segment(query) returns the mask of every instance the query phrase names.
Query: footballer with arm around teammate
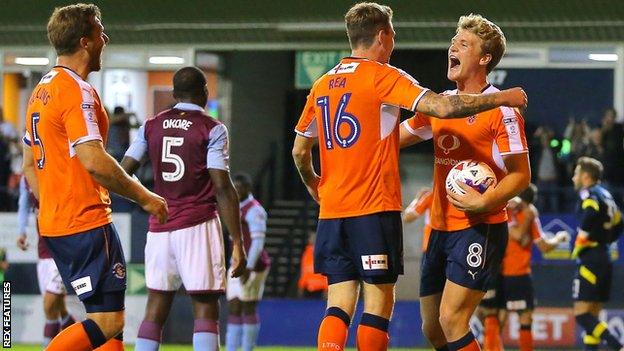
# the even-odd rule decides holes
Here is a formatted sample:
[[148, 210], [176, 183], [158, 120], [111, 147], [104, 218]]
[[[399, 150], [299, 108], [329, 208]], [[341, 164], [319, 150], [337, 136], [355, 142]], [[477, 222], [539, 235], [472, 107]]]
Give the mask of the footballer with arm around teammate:
[[[503, 105], [524, 107], [527, 97], [520, 88], [484, 95], [441, 96], [422, 87], [407, 73], [388, 64], [394, 45], [395, 32], [392, 25], [392, 11], [389, 7], [373, 3], [360, 3], [353, 6], [344, 17], [352, 55], [343, 59], [314, 83], [296, 128], [296, 135], [292, 151], [294, 162], [310, 195], [320, 203], [319, 221], [314, 260], [315, 270], [328, 276], [329, 288], [326, 316], [319, 329], [318, 350], [343, 350], [349, 325], [354, 312], [361, 283], [364, 291], [364, 313], [358, 327], [357, 343], [360, 350], [386, 350], [388, 343], [388, 327], [394, 304], [394, 287], [399, 275], [403, 273], [402, 256], [401, 192], [398, 168], [399, 138], [398, 127], [400, 108], [419, 111], [442, 117], [458, 117]], [[322, 176], [315, 174], [311, 162], [311, 147], [319, 140]]]
[[193, 341], [193, 350], [217, 350], [219, 345], [218, 330], [219, 297], [224, 294], [226, 281], [224, 242], [219, 216], [223, 219], [233, 241], [232, 264], [232, 276], [237, 277], [244, 273], [246, 264], [242, 240], [238, 197], [229, 173], [228, 135], [225, 125], [206, 114], [204, 109], [208, 100], [207, 84], [203, 72], [195, 67], [184, 67], [175, 72], [173, 79], [173, 95], [178, 103], [145, 122], [122, 160], [122, 168], [130, 174], [134, 173], [145, 156], [149, 155], [154, 175], [154, 191], [165, 198], [169, 205], [170, 216], [167, 223], [161, 224], [154, 217], [150, 218], [145, 251], [145, 275], [148, 291], [148, 301], [144, 319], [139, 328], [135, 351], [156, 351], [160, 348], [162, 330], [170, 310], [176, 292], [183, 284], [192, 301], [194, 318]]
[[92, 4], [77, 4], [56, 8], [49, 19], [47, 27], [48, 38], [58, 55], [56, 66], [43, 77], [35, 88], [28, 103], [25, 125], [23, 169], [28, 182], [40, 204], [38, 223], [40, 233], [51, 252], [65, 285], [73, 288], [87, 310], [87, 319], [62, 331], [48, 345], [47, 350], [54, 351], [74, 350], [78, 351], [99, 350], [123, 350], [121, 335], [124, 324], [124, 298], [126, 285], [125, 262], [120, 241], [112, 221], [108, 189], [134, 201], [163, 222], [167, 219], [167, 206], [163, 198], [151, 192], [128, 176], [105, 150], [108, 127], [108, 118], [96, 90], [86, 81], [89, 73], [100, 70], [102, 51], [109, 39], [104, 32], [99, 8]]
[[[491, 282], [498, 274], [507, 242], [507, 220], [505, 208], [507, 201], [527, 187], [530, 179], [530, 172], [523, 117], [516, 108], [500, 107], [475, 114], [468, 114], [459, 119], [443, 120], [419, 113], [401, 124], [400, 143], [401, 147], [433, 138], [434, 150], [434, 180], [431, 219], [432, 232], [421, 268], [421, 313], [423, 317], [423, 332], [437, 350], [479, 350], [479, 346], [469, 328], [469, 320]], [[504, 35], [498, 26], [479, 15], [460, 16], [456, 31], [448, 50], [448, 78], [456, 83], [457, 89], [446, 92], [442, 95], [485, 94], [499, 91], [488, 83], [486, 75], [495, 68], [505, 52], [506, 44]], [[482, 194], [465, 184], [457, 184], [465, 191], [465, 195], [447, 193], [445, 182], [448, 173], [455, 164], [467, 159], [486, 163], [494, 172], [498, 180], [497, 187], [490, 187]]]

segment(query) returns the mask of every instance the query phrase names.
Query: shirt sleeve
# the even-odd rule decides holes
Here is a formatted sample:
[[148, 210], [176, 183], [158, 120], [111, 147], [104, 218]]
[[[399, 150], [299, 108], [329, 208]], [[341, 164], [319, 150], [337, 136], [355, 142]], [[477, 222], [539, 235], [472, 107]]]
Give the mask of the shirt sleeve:
[[531, 225], [531, 236], [533, 240], [539, 239], [542, 235], [542, 228], [540, 218], [536, 217]]
[[212, 169], [217, 169], [229, 171], [229, 145], [227, 129], [224, 124], [219, 124], [210, 131], [209, 142], [207, 148], [207, 157], [206, 155], [207, 168]]
[[433, 193], [432, 192], [428, 192], [424, 194], [421, 197], [418, 201], [415, 208], [415, 212], [421, 215], [429, 208], [431, 207], [431, 205], [433, 197]]
[[315, 87], [313, 87], [307, 97], [306, 103], [295, 128], [295, 132], [300, 135], [309, 138], [314, 138], [318, 137], [318, 130], [316, 121], [315, 110], [316, 103], [313, 92]]
[[423, 140], [428, 140], [432, 138], [432, 129], [429, 117], [421, 113], [416, 113], [414, 116], [402, 122], [402, 125], [413, 135], [417, 136]]
[[375, 88], [379, 98], [382, 102], [410, 110], [415, 111], [420, 100], [429, 89], [420, 86], [416, 80], [404, 71], [389, 65], [384, 65], [383, 68], [377, 70], [375, 78]]
[[266, 232], [267, 212], [260, 206], [253, 206], [247, 213], [245, 217], [245, 221], [247, 222], [249, 229], [252, 238], [260, 236], [264, 237]]
[[20, 179], [19, 189], [18, 210], [18, 220], [19, 234], [25, 234], [28, 223], [30, 212], [31, 204], [30, 204], [28, 188], [27, 189], [25, 178]]
[[96, 103], [96, 99], [92, 87], [79, 83], [74, 87], [67, 87], [67, 89], [73, 89], [63, 94], [64, 101], [60, 102], [62, 106], [61, 114], [68, 138], [69, 142], [72, 147], [85, 142], [95, 140], [103, 140], [99, 130], [98, 121], [98, 112], [99, 104]]
[[493, 125], [494, 139], [501, 155], [523, 153], [528, 152], [528, 147], [525, 134], [524, 125], [524, 118], [516, 109], [508, 107], [500, 107], [500, 118], [493, 118]]
[[596, 240], [599, 238], [593, 238], [592, 235], [595, 232], [596, 220], [599, 216], [598, 216], [600, 208], [599, 201], [594, 195], [591, 195], [581, 201], [581, 210], [580, 223], [579, 227], [590, 235], [589, 240]]
[[28, 130], [27, 129], [22, 139], [23, 144], [30, 147], [31, 145], [32, 147], [32, 139]]
[[125, 154], [125, 156], [133, 158], [134, 160], [141, 161], [145, 155], [147, 151], [147, 142], [145, 138], [145, 122], [138, 130], [137, 135], [129, 147]]

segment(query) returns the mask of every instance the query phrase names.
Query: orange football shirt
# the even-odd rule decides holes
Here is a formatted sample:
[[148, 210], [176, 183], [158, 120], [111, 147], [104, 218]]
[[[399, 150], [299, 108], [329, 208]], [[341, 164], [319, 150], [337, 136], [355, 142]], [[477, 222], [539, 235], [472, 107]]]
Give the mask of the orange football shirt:
[[430, 213], [431, 206], [433, 198], [433, 192], [429, 191], [425, 191], [419, 198], [415, 200], [415, 203], [409, 205], [406, 211], [412, 211], [421, 216], [422, 214], [424, 221], [423, 234], [422, 251], [424, 252], [427, 250], [429, 238], [431, 234]]
[[[501, 274], [504, 276], [517, 276], [530, 274], [531, 270], [531, 258], [533, 242], [537, 239], [541, 237], [541, 224], [537, 216], [531, 224], [530, 230], [531, 240], [525, 247], [521, 246], [519, 242], [510, 238], [506, 250], [503, 261]], [[509, 220], [508, 223], [510, 226], [522, 223], [525, 219], [524, 214], [520, 211], [514, 213], [508, 211]]]
[[[457, 119], [436, 119], [420, 113], [402, 123], [407, 130], [424, 140], [433, 138], [434, 150], [433, 200], [431, 210], [431, 228], [442, 231], [458, 231], [482, 223], [501, 223], [507, 220], [506, 213], [504, 205], [488, 213], [475, 215], [470, 215], [456, 209], [446, 198], [445, 180], [448, 173], [454, 165], [463, 160], [470, 159], [486, 163], [491, 167], [499, 181], [505, 176], [506, 170], [502, 157], [509, 154], [526, 153], [528, 149], [524, 129], [524, 119], [516, 109], [505, 107], [500, 107], [471, 116]], [[499, 91], [496, 87], [490, 86], [482, 93], [491, 93]], [[443, 93], [449, 95], [454, 95], [458, 92], [454, 90]]]
[[319, 218], [324, 219], [351, 217], [386, 211], [401, 211], [401, 192], [398, 166], [399, 152], [399, 126], [400, 108], [413, 110], [427, 90], [406, 73], [390, 65], [357, 58], [346, 58], [315, 82], [308, 96], [306, 104], [295, 129], [298, 134], [308, 138], [318, 137], [321, 163], [321, 178], [319, 186], [320, 208]]
[[80, 162], [73, 147], [78, 144], [93, 140], [101, 140], [105, 145], [108, 129], [108, 117], [94, 88], [73, 71], [63, 67], [55, 67], [44, 76], [35, 88], [28, 103], [26, 118], [26, 133], [23, 140], [26, 145], [30, 146], [34, 158], [36, 175], [39, 187], [40, 207], [38, 218], [38, 226], [42, 236], [64, 236], [89, 230], [112, 222], [109, 194], [107, 190], [94, 180]]

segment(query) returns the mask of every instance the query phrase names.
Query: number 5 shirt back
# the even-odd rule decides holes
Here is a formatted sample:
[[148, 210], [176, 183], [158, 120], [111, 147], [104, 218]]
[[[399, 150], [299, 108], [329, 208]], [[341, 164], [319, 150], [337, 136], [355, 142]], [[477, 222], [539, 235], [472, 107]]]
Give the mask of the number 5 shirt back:
[[154, 192], [166, 199], [169, 211], [168, 221], [161, 225], [154, 216], [150, 216], [149, 232], [168, 232], [194, 226], [217, 217], [216, 199], [209, 169], [228, 170], [228, 151], [227, 130], [223, 124], [207, 115], [201, 107], [190, 103], [179, 103], [173, 108], [162, 112], [145, 122], [126, 154], [126, 155], [140, 161], [147, 152], [150, 158], [154, 175]]
[[381, 212], [401, 210], [401, 193], [398, 167], [399, 149], [398, 121], [401, 108], [414, 110], [427, 89], [420, 87], [417, 81], [406, 73], [390, 65], [359, 58], [343, 58], [341, 62], [314, 83], [298, 123], [295, 129], [298, 134], [305, 137], [318, 137], [321, 162], [321, 180], [319, 185], [320, 209], [319, 218], [324, 219], [352, 217]]
[[34, 158], [36, 176], [39, 187], [40, 207], [38, 218], [39, 230], [42, 236], [62, 236], [82, 232], [105, 225], [112, 222], [109, 195], [107, 190], [93, 179], [77, 157], [75, 146], [88, 141], [101, 140], [105, 146], [108, 129], [108, 118], [95, 89], [69, 68], [57, 66], [45, 75], [35, 88], [28, 103], [26, 119], [26, 133], [23, 139], [24, 144], [30, 147]]

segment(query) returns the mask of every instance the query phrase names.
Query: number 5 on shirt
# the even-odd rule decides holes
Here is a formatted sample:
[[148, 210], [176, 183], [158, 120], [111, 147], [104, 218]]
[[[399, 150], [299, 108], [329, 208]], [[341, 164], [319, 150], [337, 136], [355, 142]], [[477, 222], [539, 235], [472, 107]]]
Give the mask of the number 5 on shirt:
[[45, 151], [43, 143], [38, 134], [37, 125], [40, 120], [40, 112], [36, 112], [31, 114], [31, 118], [33, 138], [32, 142], [34, 146], [35, 145], [39, 146], [41, 157], [36, 159], [36, 164], [39, 169], [43, 169], [45, 162]]
[[[341, 148], [348, 148], [357, 142], [361, 131], [359, 122], [355, 116], [347, 112], [346, 109], [352, 93], [345, 93], [341, 97], [336, 111], [333, 126], [330, 119], [330, 107], [329, 96], [318, 97], [316, 104], [321, 108], [323, 125], [325, 140], [325, 145], [327, 149], [333, 149], [334, 140]], [[340, 126], [346, 123], [348, 126], [350, 131], [346, 137], [342, 138], [340, 131]]]

